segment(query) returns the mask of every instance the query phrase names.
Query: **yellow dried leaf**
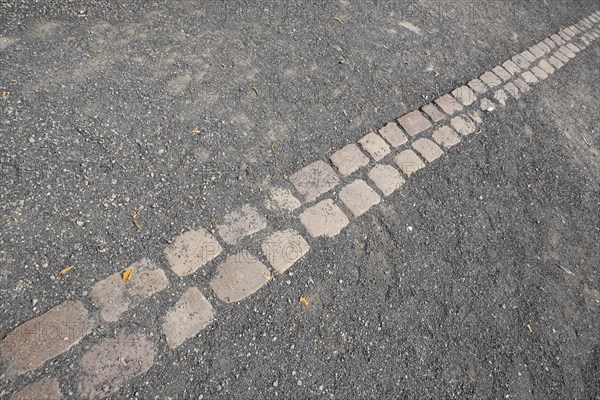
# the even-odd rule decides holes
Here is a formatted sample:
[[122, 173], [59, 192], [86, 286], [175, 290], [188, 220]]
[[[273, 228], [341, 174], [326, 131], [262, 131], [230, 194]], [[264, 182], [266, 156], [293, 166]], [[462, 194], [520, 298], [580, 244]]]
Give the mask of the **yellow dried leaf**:
[[271, 148], [273, 151], [276, 147], [276, 143], [274, 143], [276, 142], [272, 143]]
[[66, 274], [73, 269], [74, 269], [75, 266], [73, 264], [62, 269], [57, 273], [61, 276], [62, 276]]
[[7, 97], [9, 93], [7, 91], [3, 90], [2, 91], [2, 97]]
[[217, 224], [217, 220], [216, 217], [212, 216], [211, 215], [210, 221], [211, 225], [215, 225]]
[[309, 304], [309, 302], [307, 298], [305, 297], [300, 297], [299, 300], [299, 302], [303, 304], [304, 306], [308, 306]]
[[122, 279], [125, 281], [129, 281], [131, 279], [132, 271], [133, 273], [133, 268], [130, 267], [123, 271], [122, 275]]
[[197, 129], [194, 129], [190, 132], [193, 134], [197, 134], [201, 132], [201, 131]]
[[528, 324], [527, 326], [529, 333], [533, 333], [533, 331], [530, 325]]
[[263, 275], [263, 276], [267, 281], [271, 281], [273, 278], [273, 276], [271, 275]]
[[341, 24], [342, 22], [342, 21], [339, 17], [335, 17], [334, 15], [333, 19], [337, 22]]

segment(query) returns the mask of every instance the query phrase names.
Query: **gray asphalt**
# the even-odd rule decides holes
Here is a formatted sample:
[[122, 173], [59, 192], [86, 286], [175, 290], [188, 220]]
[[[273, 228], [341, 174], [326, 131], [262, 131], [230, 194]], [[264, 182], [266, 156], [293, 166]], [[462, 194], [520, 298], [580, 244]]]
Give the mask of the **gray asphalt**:
[[[442, 6], [436, 2], [239, 2], [137, 1], [1, 2], [0, 7], [0, 88], [10, 93], [0, 101], [0, 241], [1, 337], [22, 322], [61, 302], [68, 294], [87, 303], [90, 285], [146, 255], [168, 269], [162, 250], [178, 233], [221, 217], [245, 202], [257, 203], [270, 183], [285, 184], [282, 177], [461, 84], [595, 10], [599, 3], [584, 1], [477, 2], [457, 1]], [[600, 399], [600, 278], [600, 216], [599, 51], [597, 43], [508, 111], [486, 116], [482, 130], [414, 178], [404, 189], [332, 240], [316, 242], [309, 256], [246, 302], [219, 308], [216, 323], [172, 353], [160, 339], [160, 318], [184, 289], [170, 270], [171, 287], [115, 325], [101, 327], [80, 346], [33, 374], [1, 386], [10, 393], [38, 376], [57, 375], [76, 388], [80, 355], [100, 337], [122, 328], [151, 332], [162, 356], [148, 374], [134, 380], [113, 398], [174, 399], [203, 398], [425, 398]], [[210, 268], [185, 281], [207, 292]], [[64, 279], [56, 279], [56, 270], [73, 263], [77, 271]], [[131, 224], [131, 215], [142, 206], [140, 232]], [[403, 19], [420, 28], [420, 35], [399, 24]], [[299, 295], [312, 299], [308, 308], [297, 302]]]

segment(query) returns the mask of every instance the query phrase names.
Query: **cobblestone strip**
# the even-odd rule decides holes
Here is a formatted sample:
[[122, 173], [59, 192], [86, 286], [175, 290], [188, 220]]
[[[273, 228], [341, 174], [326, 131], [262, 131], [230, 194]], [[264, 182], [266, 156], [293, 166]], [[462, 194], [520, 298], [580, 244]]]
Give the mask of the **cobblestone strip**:
[[[303, 226], [306, 234], [289, 229], [268, 233], [259, 246], [270, 267], [246, 251], [236, 251], [236, 246], [268, 228], [267, 219], [250, 203], [226, 215], [215, 235], [201, 227], [178, 236], [165, 250], [166, 261], [177, 276], [184, 277], [206, 266], [223, 252], [227, 257], [218, 264], [210, 283], [211, 289], [220, 301], [227, 303], [242, 301], [268, 283], [274, 274], [283, 273], [310, 251], [310, 241], [336, 237], [348, 225], [406, 184], [413, 174], [440, 158], [460, 142], [462, 137], [472, 134], [482, 122], [479, 110], [490, 112], [510, 104], [510, 99], [520, 97], [561, 68], [600, 37], [600, 11], [540, 42], [436, 100], [389, 123], [377, 132], [370, 132], [354, 144], [349, 144], [331, 155], [328, 162], [318, 160], [291, 175], [289, 181], [301, 200], [288, 188], [273, 188], [265, 204], [266, 209], [287, 212]], [[41, 367], [45, 362], [66, 352], [92, 331], [100, 319], [108, 323], [119, 320], [126, 311], [167, 287], [169, 282], [163, 270], [146, 258], [129, 266], [136, 272], [127, 279], [120, 271], [95, 284], [91, 292], [92, 301], [98, 308], [98, 318], [88, 312], [80, 302], [67, 301], [20, 325], [0, 341], [0, 357], [4, 369], [3, 376], [10, 379]], [[79, 395], [84, 398], [103, 398], [118, 392], [127, 381], [148, 371], [154, 363], [156, 347], [145, 334], [120, 332], [113, 338], [105, 338], [88, 350], [80, 361], [82, 377], [78, 384]], [[215, 317], [215, 310], [198, 288], [188, 288], [162, 319], [162, 336], [173, 350], [209, 326]], [[58, 380], [46, 378], [21, 388], [12, 398], [61, 398]], [[367, 180], [351, 176], [366, 168]], [[338, 205], [331, 192], [339, 186]]]

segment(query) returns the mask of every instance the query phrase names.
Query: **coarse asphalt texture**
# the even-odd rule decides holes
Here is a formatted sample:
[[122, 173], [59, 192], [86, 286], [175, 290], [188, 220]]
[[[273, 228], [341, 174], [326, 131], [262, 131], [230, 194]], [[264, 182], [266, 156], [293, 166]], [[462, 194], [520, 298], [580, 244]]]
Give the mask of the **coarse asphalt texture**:
[[[162, 250], [180, 233], [217, 219], [246, 203], [260, 204], [268, 188], [291, 173], [478, 75], [599, 8], [596, 1], [366, 1], [307, 2], [135, 1], [47, 1], [0, 2], [0, 88], [9, 94], [0, 99], [0, 336], [70, 296], [88, 305], [91, 284], [145, 256], [159, 262], [173, 284], [113, 325], [102, 325], [76, 347], [31, 374], [0, 384], [3, 397], [42, 376], [60, 376], [63, 395], [77, 399], [78, 363], [82, 354], [100, 338], [122, 329], [151, 333], [160, 353], [148, 374], [135, 378], [111, 398], [169, 399], [334, 398], [424, 398], [600, 399], [600, 112], [600, 49], [596, 43], [509, 109], [485, 116], [479, 133], [470, 137], [334, 239], [314, 242], [312, 252], [285, 274], [242, 303], [221, 306], [214, 324], [172, 352], [160, 338], [160, 319], [186, 289], [168, 267]], [[199, 271], [185, 282], [208, 293], [213, 267]], [[56, 271], [72, 263], [77, 272], [57, 278]], [[140, 231], [132, 225], [131, 215], [140, 210]], [[311, 299], [307, 307], [297, 301], [300, 295]]]

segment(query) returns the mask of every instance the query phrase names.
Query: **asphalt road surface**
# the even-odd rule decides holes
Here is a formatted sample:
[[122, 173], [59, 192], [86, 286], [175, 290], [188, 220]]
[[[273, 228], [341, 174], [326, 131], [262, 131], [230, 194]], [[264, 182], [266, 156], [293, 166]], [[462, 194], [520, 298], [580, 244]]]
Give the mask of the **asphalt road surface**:
[[[204, 226], [215, 238], [226, 215], [250, 203], [266, 215], [264, 200], [273, 186], [285, 186], [294, 172], [448, 92], [600, 9], [596, 1], [354, 1], [311, 2], [133, 1], [6, 1], [0, 3], [0, 340], [9, 336], [18, 326], [64, 302], [81, 302], [98, 323], [73, 347], [22, 374], [11, 374], [6, 355], [0, 366], [0, 397], [8, 399], [24, 386], [48, 378], [57, 380], [62, 398], [217, 399], [416, 399], [600, 399], [600, 48], [597, 40], [530, 92], [493, 112], [483, 112], [476, 132], [408, 180], [401, 189], [352, 222], [335, 237], [310, 239], [310, 252], [250, 297], [238, 302], [224, 303], [211, 285], [216, 266], [211, 263], [185, 278], [172, 272], [165, 248], [184, 232]], [[92, 285], [146, 257], [166, 273], [169, 287], [131, 306], [114, 323], [100, 320], [91, 294]], [[189, 287], [197, 287], [215, 308], [213, 321], [173, 350], [164, 340], [164, 317]], [[93, 392], [84, 384], [114, 367], [84, 360], [98, 345], [123, 333], [147, 336], [150, 359], [123, 358], [123, 380], [107, 378]], [[275, 212], [267, 217], [269, 229], [295, 229], [308, 238], [300, 221]], [[261, 246], [247, 239], [230, 248], [257, 254]], [[143, 362], [149, 362], [143, 373], [125, 376]], [[71, 264], [76, 267], [62, 275], [56, 273]]]

